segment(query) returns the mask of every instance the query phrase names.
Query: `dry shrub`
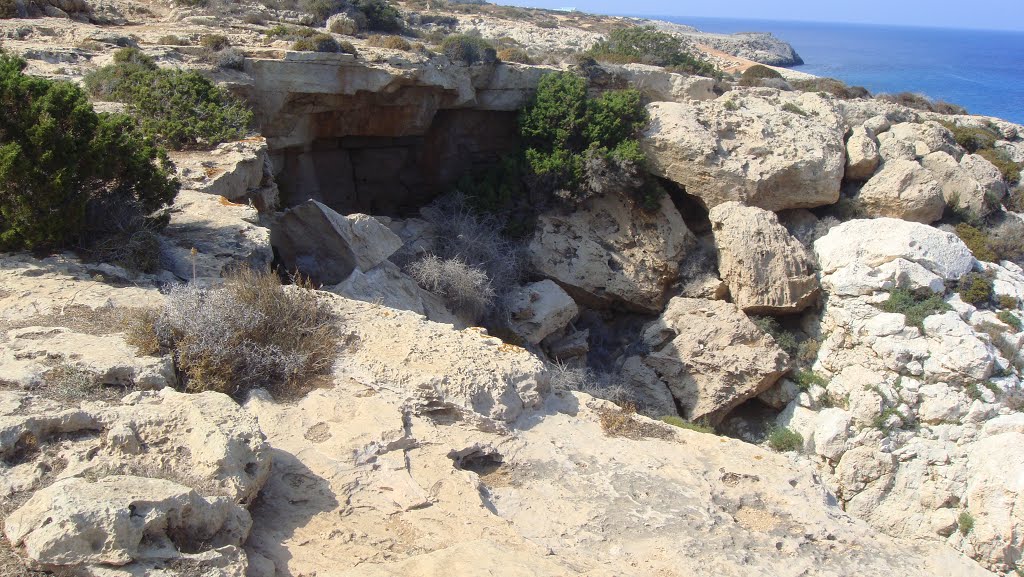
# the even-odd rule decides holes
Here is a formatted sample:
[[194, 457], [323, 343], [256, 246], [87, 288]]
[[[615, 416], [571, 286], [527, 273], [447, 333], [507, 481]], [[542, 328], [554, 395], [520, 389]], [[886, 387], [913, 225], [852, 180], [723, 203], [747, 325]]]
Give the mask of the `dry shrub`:
[[512, 62], [526, 64], [531, 64], [533, 63], [527, 51], [518, 47], [511, 47], [500, 50], [497, 54], [498, 59], [504, 62]]
[[409, 42], [400, 36], [394, 35], [371, 35], [367, 40], [367, 45], [374, 47], [406, 51], [413, 50]]
[[302, 387], [301, 381], [330, 370], [340, 342], [340, 326], [328, 305], [306, 286], [283, 286], [274, 273], [241, 269], [228, 276], [221, 287], [202, 288], [192, 284], [175, 286], [167, 295], [162, 311], [138, 314], [127, 326], [129, 338], [143, 352], [170, 351], [185, 379], [186, 390], [194, 392], [213, 390], [229, 394], [241, 393], [255, 387], [266, 387], [276, 392], [288, 393]]
[[601, 426], [606, 435], [616, 437], [624, 437], [632, 439], [648, 438], [669, 439], [674, 438], [675, 432], [664, 426], [636, 419], [636, 408], [630, 405], [622, 408], [602, 408], [597, 410]]
[[430, 253], [409, 265], [409, 273], [420, 286], [444, 299], [451, 310], [468, 314], [477, 319], [487, 312], [494, 301], [495, 291], [486, 272], [479, 268], [469, 265], [459, 257], [443, 259]]

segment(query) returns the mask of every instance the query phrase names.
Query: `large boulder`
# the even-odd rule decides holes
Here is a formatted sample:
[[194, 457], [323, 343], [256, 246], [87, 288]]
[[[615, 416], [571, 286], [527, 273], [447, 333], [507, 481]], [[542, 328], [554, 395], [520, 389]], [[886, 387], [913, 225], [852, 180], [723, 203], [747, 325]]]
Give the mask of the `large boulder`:
[[553, 281], [547, 279], [518, 288], [511, 293], [508, 298], [512, 330], [528, 342], [535, 345], [550, 335], [564, 328], [579, 312], [577, 305], [569, 295]]
[[641, 146], [646, 154], [653, 173], [678, 183], [709, 208], [730, 200], [774, 211], [792, 208], [806, 208], [831, 204], [837, 201], [845, 163], [842, 120], [831, 103], [815, 94], [806, 93], [794, 99], [769, 90], [741, 96], [731, 94], [710, 102], [678, 103], [654, 102], [647, 107], [651, 120], [641, 139]]
[[342, 282], [356, 269], [366, 273], [381, 263], [402, 246], [402, 240], [386, 226], [371, 216], [361, 214], [341, 215], [320, 202], [310, 200], [284, 212], [272, 228], [271, 240], [288, 271], [297, 271], [310, 278], [314, 283], [331, 285]]
[[819, 285], [815, 270], [813, 255], [783, 227], [774, 213], [755, 207], [746, 207], [736, 202], [727, 202], [714, 207], [709, 213], [715, 243], [719, 256], [719, 270], [723, 280], [728, 284], [732, 299], [744, 312], [759, 314], [782, 314], [799, 312], [808, 306], [818, 294]]
[[643, 360], [665, 381], [687, 418], [717, 423], [735, 406], [769, 389], [788, 368], [789, 357], [769, 336], [765, 335], [736, 305], [724, 302], [677, 297], [671, 300], [662, 316], [643, 331], [643, 342], [652, 352]]
[[844, 267], [857, 264], [874, 267], [899, 259], [916, 263], [945, 280], [957, 280], [972, 269], [975, 261], [971, 252], [956, 235], [922, 224], [890, 218], [849, 221], [831, 229], [828, 234], [814, 242], [814, 248], [822, 274], [829, 275]]
[[942, 188], [932, 173], [914, 160], [899, 159], [885, 162], [881, 169], [870, 178], [861, 190], [858, 198], [865, 214], [875, 217], [891, 217], [915, 222], [930, 223], [940, 219], [946, 206]]
[[951, 156], [944, 152], [934, 152], [921, 159], [921, 164], [932, 173], [940, 184], [944, 199], [949, 206], [967, 211], [979, 217], [989, 214], [994, 208], [998, 207], [1007, 190], [1006, 186], [998, 169], [987, 160], [980, 156], [971, 154], [964, 155], [959, 163]]
[[952, 133], [945, 127], [935, 121], [927, 121], [922, 123], [908, 122], [893, 124], [887, 134], [896, 139], [904, 141], [912, 146], [915, 157], [919, 159], [924, 157], [931, 153], [938, 151], [946, 152], [959, 161], [964, 152], [956, 142]]
[[220, 144], [211, 151], [185, 151], [170, 153], [185, 188], [223, 197], [232, 202], [245, 204], [249, 201], [262, 211], [275, 210], [278, 199], [278, 191], [273, 179], [273, 170], [269, 159], [266, 140], [262, 136], [244, 140]]
[[247, 511], [227, 497], [204, 497], [192, 489], [168, 480], [130, 476], [110, 476], [93, 481], [83, 478], [67, 478], [39, 491], [7, 518], [4, 528], [6, 536], [15, 547], [21, 548], [33, 564], [44, 567], [95, 565], [125, 565], [137, 560], [172, 559], [183, 557], [179, 551], [196, 552], [198, 548], [209, 549], [242, 546], [251, 528], [251, 518]]
[[853, 128], [852, 133], [846, 144], [847, 157], [844, 176], [847, 180], [860, 181], [867, 181], [873, 175], [881, 160], [878, 144], [873, 135], [863, 125]]
[[657, 209], [648, 212], [621, 194], [608, 194], [591, 198], [575, 210], [564, 214], [544, 214], [539, 219], [536, 232], [528, 246], [529, 260], [537, 273], [555, 280], [573, 296], [576, 301], [590, 306], [604, 307], [617, 302], [646, 312], [657, 312], [664, 306], [668, 288], [678, 275], [678, 264], [695, 240], [668, 196], [663, 196]]

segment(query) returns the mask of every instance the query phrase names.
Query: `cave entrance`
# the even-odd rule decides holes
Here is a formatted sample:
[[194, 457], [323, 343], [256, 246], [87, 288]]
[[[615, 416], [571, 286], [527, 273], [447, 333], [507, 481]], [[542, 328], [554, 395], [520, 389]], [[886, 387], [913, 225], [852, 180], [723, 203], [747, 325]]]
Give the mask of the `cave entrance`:
[[318, 138], [304, 145], [272, 151], [283, 207], [293, 206], [309, 199], [317, 200], [343, 214], [358, 213], [396, 217], [409, 217], [438, 195], [450, 189], [462, 175], [471, 169], [496, 163], [519, 148], [516, 113], [474, 110], [440, 110], [434, 116], [425, 134], [401, 136], [362, 134]]

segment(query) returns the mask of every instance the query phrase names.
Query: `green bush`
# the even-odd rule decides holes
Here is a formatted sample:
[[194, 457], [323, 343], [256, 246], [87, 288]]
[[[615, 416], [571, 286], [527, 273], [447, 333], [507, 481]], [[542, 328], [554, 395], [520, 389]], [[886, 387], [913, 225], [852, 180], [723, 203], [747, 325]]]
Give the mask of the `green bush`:
[[709, 62], [693, 55], [682, 48], [682, 39], [658, 30], [652, 26], [622, 28], [612, 31], [606, 40], [600, 40], [585, 54], [597, 60], [620, 64], [637, 62], [670, 68], [676, 72], [719, 78], [723, 76], [722, 72]]
[[14, 18], [18, 17], [17, 4], [14, 0], [0, 0], [0, 19], [9, 18]]
[[790, 102], [787, 102], [780, 108], [784, 111], [792, 113], [803, 117], [807, 117], [808, 113], [794, 103]]
[[964, 108], [957, 105], [941, 101], [933, 101], [926, 96], [919, 94], [908, 92], [902, 92], [895, 94], [880, 94], [875, 97], [876, 99], [896, 103], [914, 109], [939, 113], [949, 115], [964, 115], [969, 113]]
[[816, 385], [824, 388], [828, 385], [829, 381], [825, 378], [810, 370], [800, 370], [794, 372], [790, 377], [797, 387], [805, 391]]
[[367, 20], [367, 26], [369, 30], [383, 32], [398, 32], [402, 30], [402, 18], [397, 9], [385, 0], [352, 0], [350, 5], [364, 14]]
[[569, 73], [561, 72], [548, 75], [541, 79], [534, 99], [520, 114], [520, 133], [527, 148], [525, 154], [527, 165], [536, 186], [547, 193], [563, 189], [578, 197], [584, 197], [587, 190], [597, 188], [595, 180], [601, 177], [593, 167], [603, 167], [613, 174], [634, 171], [644, 163], [636, 136], [648, 119], [638, 91], [632, 90], [606, 92], [596, 99], [588, 98], [585, 79]]
[[968, 511], [964, 511], [959, 514], [958, 519], [959, 532], [965, 536], [973, 530], [975, 521], [972, 515]]
[[210, 34], [208, 35], [203, 35], [200, 40], [200, 45], [203, 47], [213, 51], [219, 51], [231, 46], [229, 39], [225, 36], [220, 34]]
[[1004, 310], [999, 312], [997, 316], [999, 320], [1012, 328], [1019, 333], [1024, 328], [1024, 324], [1018, 316], [1013, 313]]
[[886, 312], [904, 314], [907, 324], [923, 329], [923, 320], [930, 315], [953, 309], [942, 298], [939, 294], [931, 294], [926, 297], [920, 297], [905, 289], [896, 289], [891, 292], [889, 299], [879, 304], [880, 308]]
[[985, 306], [992, 300], [993, 283], [991, 279], [982, 273], [970, 272], [963, 276], [958, 283], [958, 293], [963, 301], [976, 306]]
[[464, 62], [471, 65], [480, 62], [489, 63], [497, 61], [496, 51], [491, 43], [477, 35], [467, 34], [458, 34], [445, 37], [440, 46], [441, 52], [452, 61]]
[[1021, 176], [1021, 165], [1013, 161], [1005, 150], [999, 149], [983, 149], [976, 152], [981, 156], [993, 164], [1001, 173], [1005, 181], [1011, 185], [1019, 183]]
[[859, 86], [850, 86], [839, 80], [832, 78], [815, 78], [811, 79], [801, 79], [790, 81], [790, 85], [797, 90], [805, 92], [821, 92], [829, 94], [841, 99], [871, 98], [871, 94], [866, 88]]
[[302, 0], [299, 4], [299, 10], [313, 17], [315, 23], [323, 25], [329, 17], [342, 11], [346, 6], [345, 0]]
[[797, 339], [793, 333], [784, 329], [776, 318], [769, 316], [753, 316], [749, 318], [761, 331], [773, 337], [776, 342], [787, 354], [792, 355], [796, 354], [798, 347]]
[[179, 186], [166, 153], [141, 133], [131, 119], [123, 115], [96, 114], [83, 91], [77, 85], [24, 75], [25, 61], [0, 52], [0, 106], [5, 112], [0, 118], [0, 250], [49, 249], [89, 245], [116, 232], [124, 226], [124, 219], [143, 218], [173, 201]]
[[955, 233], [971, 251], [975, 258], [982, 261], [993, 262], [997, 261], [997, 254], [991, 249], [989, 238], [987, 234], [981, 230], [967, 223], [961, 223], [955, 226]]
[[771, 430], [768, 436], [768, 442], [770, 447], [774, 450], [779, 452], [798, 451], [803, 447], [803, 439], [800, 434], [788, 428], [782, 427], [778, 427]]
[[750, 67], [742, 73], [739, 83], [742, 86], [759, 86], [762, 79], [780, 79], [784, 76], [769, 67], [758, 64]]
[[157, 43], [162, 45], [177, 46], [190, 46], [190, 41], [186, 38], [174, 35], [165, 35], [158, 39]]
[[984, 149], [990, 149], [994, 147], [995, 143], [999, 138], [999, 134], [990, 127], [968, 126], [960, 126], [950, 122], [941, 122], [941, 124], [951, 131], [958, 145], [972, 154]]
[[195, 71], [158, 68], [152, 60], [135, 49], [123, 49], [115, 53], [115, 64], [101, 68], [87, 75], [84, 81], [87, 89], [94, 97], [124, 102], [132, 116], [136, 118], [144, 133], [174, 149], [197, 148], [211, 148], [219, 143], [237, 139], [245, 135], [252, 120], [252, 112], [228, 93]]
[[356, 54], [356, 49], [350, 42], [339, 42], [332, 36], [328, 34], [317, 34], [313, 36], [305, 38], [300, 38], [291, 45], [291, 50], [328, 53], [340, 53]]

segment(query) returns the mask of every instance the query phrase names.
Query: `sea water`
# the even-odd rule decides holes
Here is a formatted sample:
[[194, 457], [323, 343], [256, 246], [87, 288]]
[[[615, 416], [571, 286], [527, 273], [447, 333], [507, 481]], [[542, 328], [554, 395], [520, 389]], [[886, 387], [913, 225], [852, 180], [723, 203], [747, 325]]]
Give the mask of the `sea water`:
[[732, 33], [746, 31], [769, 32], [792, 45], [806, 63], [792, 68], [816, 75], [837, 78], [851, 85], [862, 85], [873, 93], [914, 92], [963, 106], [971, 113], [999, 117], [1024, 125], [1024, 32], [968, 30], [830, 23], [820, 23], [656, 16], [660, 19], [693, 26], [707, 32]]

